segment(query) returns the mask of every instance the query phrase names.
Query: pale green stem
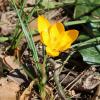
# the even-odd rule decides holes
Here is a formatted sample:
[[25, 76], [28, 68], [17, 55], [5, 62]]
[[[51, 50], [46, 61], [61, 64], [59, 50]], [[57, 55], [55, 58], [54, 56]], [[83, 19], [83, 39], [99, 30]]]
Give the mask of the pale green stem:
[[90, 19], [86, 20], [82, 20], [72, 21], [65, 21], [64, 24], [66, 26], [76, 25], [81, 24], [88, 23], [89, 22], [96, 23], [100, 22], [100, 19], [92, 20], [88, 20]]
[[89, 46], [87, 47], [91, 46], [98, 45], [100, 44], [100, 37], [96, 37], [98, 38], [95, 38], [88, 40], [84, 42], [79, 43], [72, 45], [72, 48], [76, 48], [81, 49], [83, 47]]

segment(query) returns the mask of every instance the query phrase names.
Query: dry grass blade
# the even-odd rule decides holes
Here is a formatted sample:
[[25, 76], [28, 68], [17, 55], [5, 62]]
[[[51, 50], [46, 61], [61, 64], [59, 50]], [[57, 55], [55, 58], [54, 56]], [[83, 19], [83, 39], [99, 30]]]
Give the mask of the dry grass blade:
[[33, 87], [33, 85], [34, 85], [39, 81], [36, 79], [32, 81], [29, 85], [24, 91], [20, 97], [20, 100], [28, 100], [30, 94]]

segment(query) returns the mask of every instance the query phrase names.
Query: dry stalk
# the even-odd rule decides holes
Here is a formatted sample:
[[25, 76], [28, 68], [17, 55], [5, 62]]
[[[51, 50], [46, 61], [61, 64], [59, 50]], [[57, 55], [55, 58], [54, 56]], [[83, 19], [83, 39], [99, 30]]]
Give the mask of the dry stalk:
[[20, 100], [26, 100], [26, 98], [28, 98], [30, 94], [34, 84], [36, 84], [38, 80], [36, 79], [32, 81], [29, 85], [24, 91], [20, 97]]
[[66, 97], [65, 93], [60, 83], [59, 78], [59, 74], [60, 72], [59, 67], [62, 65], [57, 64], [54, 60], [50, 58], [49, 61], [54, 67], [54, 71], [55, 69], [54, 74], [54, 79], [57, 86], [58, 92], [62, 99], [64, 100], [68, 100]]

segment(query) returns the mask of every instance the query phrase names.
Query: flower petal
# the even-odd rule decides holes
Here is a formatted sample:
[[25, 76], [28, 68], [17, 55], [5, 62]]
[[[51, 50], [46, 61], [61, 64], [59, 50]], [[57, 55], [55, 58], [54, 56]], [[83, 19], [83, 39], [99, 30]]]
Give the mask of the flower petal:
[[48, 20], [43, 16], [39, 16], [38, 19], [38, 29], [39, 33], [43, 32], [47, 32], [49, 27], [50, 27], [50, 24]]
[[47, 46], [47, 45], [51, 43], [49, 43], [50, 41], [50, 37], [48, 32], [41, 32], [40, 34], [41, 42]]
[[46, 51], [48, 55], [54, 57], [59, 55], [59, 52], [51, 49], [50, 47], [46, 47]]
[[60, 51], [61, 51], [61, 52], [70, 48], [72, 43], [77, 39], [79, 32], [76, 30], [68, 30], [70, 31], [66, 31], [63, 33], [62, 34], [60, 41], [55, 45], [59, 45], [56, 47], [55, 48]]
[[56, 45], [61, 37], [62, 32], [64, 32], [64, 27], [62, 23], [56, 23], [52, 25], [52, 27], [51, 25], [49, 29], [50, 41], [49, 45], [50, 45], [52, 49], [55, 48]]
[[79, 32], [79, 31], [72, 29], [74, 30], [69, 30], [65, 32], [68, 37], [69, 37], [70, 41], [70, 43], [72, 43], [77, 39]]
[[57, 49], [61, 52], [63, 52], [71, 47], [71, 44], [69, 43], [65, 44], [64, 44], [60, 47]]
[[67, 49], [70, 48], [71, 45], [70, 44], [69, 38], [67, 37], [63, 34], [64, 35], [60, 37], [62, 38], [58, 40], [60, 41], [56, 42], [55, 49], [58, 51], [62, 52]]
[[50, 27], [50, 24], [48, 20], [43, 16], [39, 16], [38, 19], [38, 30], [40, 34], [42, 43], [44, 43], [46, 46], [48, 44], [49, 38], [48, 28]]
[[60, 23], [56, 23], [54, 24], [49, 28], [50, 36], [51, 39], [56, 40], [61, 33], [64, 32], [64, 28], [63, 24], [59, 22]]

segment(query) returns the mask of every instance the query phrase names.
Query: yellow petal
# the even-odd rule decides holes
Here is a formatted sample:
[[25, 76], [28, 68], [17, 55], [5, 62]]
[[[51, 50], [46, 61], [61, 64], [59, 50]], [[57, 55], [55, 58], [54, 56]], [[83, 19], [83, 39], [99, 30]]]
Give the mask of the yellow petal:
[[48, 28], [50, 27], [50, 24], [48, 20], [43, 16], [39, 16], [38, 19], [38, 31], [39, 31], [42, 43], [44, 43], [46, 46], [48, 44], [49, 38]]
[[52, 49], [56, 47], [55, 46], [57, 42], [61, 37], [60, 38], [61, 34], [64, 32], [64, 27], [62, 23], [56, 23], [52, 25], [52, 27], [51, 25], [49, 29], [50, 41], [50, 45], [52, 45]]
[[61, 51], [61, 52], [70, 48], [72, 43], [77, 39], [79, 32], [76, 30], [68, 30], [70, 31], [65, 31], [64, 34], [63, 32], [61, 37], [60, 35], [61, 38], [56, 45], [56, 47], [55, 48], [60, 51]]
[[49, 28], [50, 38], [54, 40], [56, 40], [59, 35], [63, 32], [64, 32], [64, 27], [62, 23], [56, 23], [54, 24]]
[[41, 42], [47, 46], [48, 45], [50, 40], [49, 33], [47, 32], [41, 32], [40, 34]]
[[70, 48], [69, 42], [70, 44], [69, 37], [67, 35], [63, 34], [62, 39], [61, 37], [59, 44], [58, 42], [58, 47], [56, 47], [59, 51], [63, 51], [69, 48]]
[[46, 51], [48, 55], [54, 57], [59, 55], [59, 52], [51, 49], [50, 47], [46, 47]]
[[64, 44], [60, 47], [57, 49], [61, 52], [63, 52], [71, 47], [71, 44], [69, 43], [65, 44]]
[[77, 39], [79, 32], [79, 31], [72, 29], [74, 30], [69, 30], [65, 32], [66, 34], [69, 38], [71, 43], [72, 43]]
[[39, 33], [43, 32], [47, 32], [49, 27], [50, 27], [50, 24], [48, 20], [43, 16], [39, 16], [38, 19], [38, 29]]

